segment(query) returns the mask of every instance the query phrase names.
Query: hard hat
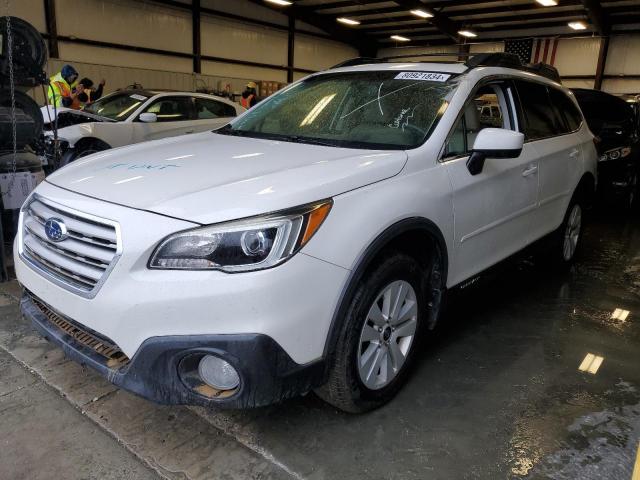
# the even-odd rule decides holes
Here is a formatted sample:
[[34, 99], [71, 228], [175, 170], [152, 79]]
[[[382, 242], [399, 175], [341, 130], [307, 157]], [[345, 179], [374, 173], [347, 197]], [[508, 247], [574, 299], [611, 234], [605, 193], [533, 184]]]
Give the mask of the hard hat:
[[257, 88], [257, 84], [255, 82], [251, 81], [252, 82], [247, 83], [246, 87], [251, 89], [255, 89]]

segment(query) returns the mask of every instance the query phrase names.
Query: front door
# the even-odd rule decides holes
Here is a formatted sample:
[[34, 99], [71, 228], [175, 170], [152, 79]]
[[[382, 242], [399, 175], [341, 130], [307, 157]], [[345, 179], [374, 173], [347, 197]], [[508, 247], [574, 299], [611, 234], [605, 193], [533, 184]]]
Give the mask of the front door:
[[[451, 181], [454, 213], [454, 265], [451, 271], [454, 275], [453, 284], [469, 278], [526, 246], [530, 239], [531, 222], [535, 219], [538, 195], [538, 164], [535, 150], [525, 143], [521, 156], [513, 159], [488, 158], [481, 173], [474, 176], [469, 173], [466, 164], [478, 132], [483, 128], [496, 127], [518, 130], [518, 119], [514, 101], [513, 87], [510, 82], [497, 81], [482, 86], [472, 95], [447, 143], [443, 160]], [[483, 110], [495, 113], [491, 115], [482, 115]]]

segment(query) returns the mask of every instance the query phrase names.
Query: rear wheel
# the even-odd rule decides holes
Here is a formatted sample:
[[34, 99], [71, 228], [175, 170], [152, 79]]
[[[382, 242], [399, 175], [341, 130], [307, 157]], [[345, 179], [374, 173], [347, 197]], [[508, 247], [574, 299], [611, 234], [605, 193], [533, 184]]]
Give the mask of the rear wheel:
[[576, 256], [579, 251], [583, 230], [584, 210], [583, 203], [580, 199], [580, 197], [577, 193], [571, 201], [567, 210], [562, 224], [556, 232], [554, 236], [553, 249], [553, 256], [557, 265], [564, 266], [570, 266], [574, 261]]
[[354, 413], [364, 412], [381, 406], [393, 398], [407, 379], [407, 375], [416, 353], [418, 343], [428, 322], [426, 314], [426, 294], [428, 282], [420, 265], [415, 259], [403, 253], [393, 253], [388, 256], [361, 280], [349, 305], [336, 346], [336, 351], [331, 361], [328, 382], [316, 391], [322, 399], [342, 410]]
[[626, 205], [629, 210], [633, 210], [637, 205], [638, 181], [638, 174], [635, 170], [630, 176], [629, 180], [628, 189], [626, 197]]

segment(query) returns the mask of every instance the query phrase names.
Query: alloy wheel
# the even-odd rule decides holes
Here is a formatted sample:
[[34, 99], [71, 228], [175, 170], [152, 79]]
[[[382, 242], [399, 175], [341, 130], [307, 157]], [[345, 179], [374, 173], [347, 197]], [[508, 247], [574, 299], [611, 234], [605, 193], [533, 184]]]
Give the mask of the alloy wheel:
[[418, 317], [418, 308], [416, 292], [409, 282], [403, 280], [399, 280], [391, 283], [381, 290], [369, 310], [360, 337], [357, 358], [357, 362], [360, 379], [366, 387], [372, 390], [377, 390], [386, 386], [398, 375], [406, 360], [416, 333]]

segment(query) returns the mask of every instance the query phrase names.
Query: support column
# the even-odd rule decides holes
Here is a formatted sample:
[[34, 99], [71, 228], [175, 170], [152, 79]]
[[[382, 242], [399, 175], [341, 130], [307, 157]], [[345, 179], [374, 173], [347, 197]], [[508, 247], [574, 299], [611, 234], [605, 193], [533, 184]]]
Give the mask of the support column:
[[44, 0], [45, 18], [48, 36], [48, 42], [49, 58], [59, 58], [58, 38], [57, 31], [55, 0]]
[[201, 17], [200, 0], [192, 0], [192, 33], [193, 39], [192, 43], [193, 63], [193, 73], [201, 73]]
[[594, 85], [594, 89], [601, 90], [603, 81], [604, 74], [606, 66], [606, 61], [608, 52], [609, 44], [610, 37], [608, 35], [601, 38], [598, 56], [598, 60], [596, 70]]
[[289, 15], [288, 20], [288, 30], [287, 65], [287, 82], [289, 83], [293, 82], [294, 78], [294, 68], [295, 64], [294, 60], [295, 42], [295, 18], [293, 15]]
[[470, 52], [470, 44], [466, 43], [459, 45], [458, 54], [458, 61], [465, 61], [469, 59], [468, 55]]

